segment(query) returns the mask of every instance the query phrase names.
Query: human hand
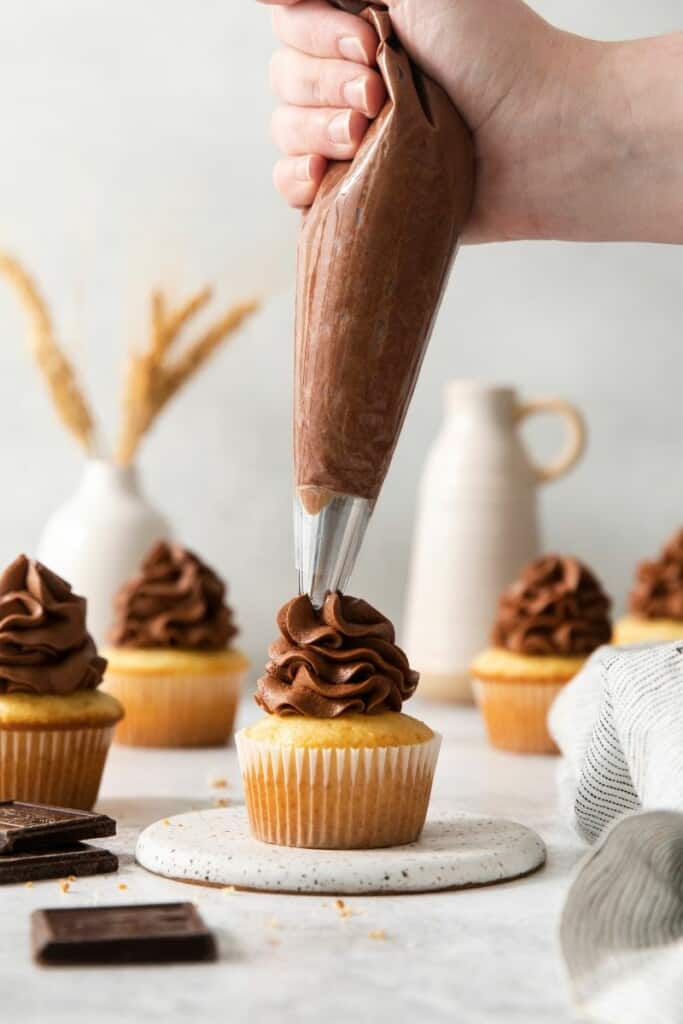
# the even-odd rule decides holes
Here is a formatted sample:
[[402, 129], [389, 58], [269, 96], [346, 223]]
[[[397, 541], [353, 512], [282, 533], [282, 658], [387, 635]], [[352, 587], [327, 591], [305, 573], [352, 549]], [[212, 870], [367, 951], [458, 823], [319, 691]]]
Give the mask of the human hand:
[[[682, 241], [681, 153], [683, 33], [621, 43], [598, 42], [557, 30], [518, 0], [385, 0], [398, 36], [415, 63], [444, 88], [469, 125], [475, 146], [476, 178], [473, 210], [462, 239], [467, 242], [527, 239]], [[271, 81], [281, 103], [273, 117], [273, 136], [285, 155], [275, 167], [275, 184], [291, 205], [305, 207], [313, 201], [329, 159], [351, 160], [384, 100], [385, 88], [375, 66], [377, 39], [364, 19], [339, 11], [321, 0], [260, 0], [273, 6], [274, 29], [283, 46], [272, 58]]]
[[[477, 188], [472, 216], [465, 233], [466, 242], [529, 236], [528, 222], [533, 216], [526, 169], [536, 141], [543, 133], [543, 119], [550, 120], [559, 100], [567, 41], [575, 38], [556, 31], [520, 0], [432, 0], [428, 16], [422, 0], [388, 0], [392, 21], [401, 41], [418, 65], [444, 87], [472, 129], [477, 157]], [[361, 18], [338, 10], [322, 0], [262, 0], [273, 5], [273, 27], [283, 47], [272, 56], [271, 81], [280, 103], [273, 116], [272, 131], [276, 143], [284, 154], [274, 168], [275, 185], [291, 205], [304, 208], [313, 201], [329, 159], [348, 160], [355, 155], [371, 119], [381, 111], [386, 91], [375, 65], [377, 38], [371, 26]], [[554, 63], [556, 82], [550, 72]]]

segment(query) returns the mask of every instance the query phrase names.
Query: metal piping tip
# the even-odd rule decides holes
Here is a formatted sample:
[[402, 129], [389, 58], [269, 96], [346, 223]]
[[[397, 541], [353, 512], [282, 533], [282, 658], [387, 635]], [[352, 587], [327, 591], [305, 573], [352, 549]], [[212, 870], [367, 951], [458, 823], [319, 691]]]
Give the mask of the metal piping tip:
[[355, 496], [328, 492], [330, 498], [321, 508], [308, 512], [299, 495], [295, 496], [294, 507], [295, 546], [299, 588], [299, 593], [308, 594], [314, 607], [319, 608], [323, 605], [326, 595], [337, 590], [344, 591], [353, 570], [375, 503], [368, 499]]

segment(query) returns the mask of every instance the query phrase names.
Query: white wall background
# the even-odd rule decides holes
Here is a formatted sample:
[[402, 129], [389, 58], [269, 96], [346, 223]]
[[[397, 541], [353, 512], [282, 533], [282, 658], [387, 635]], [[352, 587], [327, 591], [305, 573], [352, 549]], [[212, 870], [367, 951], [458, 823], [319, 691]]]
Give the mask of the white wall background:
[[[115, 427], [121, 362], [127, 346], [145, 327], [144, 296], [159, 281], [179, 297], [206, 281], [217, 282], [224, 302], [255, 291], [268, 296], [263, 312], [171, 406], [144, 448], [142, 463], [149, 493], [176, 521], [179, 533], [228, 577], [248, 648], [258, 664], [274, 631], [273, 612], [294, 590], [290, 525], [290, 415], [293, 263], [297, 216], [283, 207], [271, 189], [267, 60], [272, 46], [267, 12], [251, 0], [60, 0], [27, 0], [6, 6], [0, 24], [0, 242], [33, 267], [50, 299], [62, 337], [81, 365], [91, 395], [110, 433]], [[547, 544], [579, 554], [595, 565], [621, 604], [636, 559], [653, 551], [683, 518], [683, 421], [682, 252], [674, 247], [533, 243], [462, 250], [404, 433], [352, 589], [400, 617], [417, 479], [426, 449], [439, 424], [442, 384], [450, 376], [476, 376], [515, 384], [526, 394], [558, 392], [581, 404], [591, 427], [588, 459], [570, 478], [543, 493]], [[45, 516], [74, 489], [82, 467], [79, 453], [58, 425], [25, 349], [23, 319], [10, 292], [0, 284], [0, 456], [2, 464], [0, 563], [33, 548]], [[536, 0], [537, 10], [566, 29], [607, 38], [654, 34], [682, 27], [681, 0], [623, 0], [609, 4], [586, 0]], [[537, 433], [534, 440], [546, 452], [558, 439]]]

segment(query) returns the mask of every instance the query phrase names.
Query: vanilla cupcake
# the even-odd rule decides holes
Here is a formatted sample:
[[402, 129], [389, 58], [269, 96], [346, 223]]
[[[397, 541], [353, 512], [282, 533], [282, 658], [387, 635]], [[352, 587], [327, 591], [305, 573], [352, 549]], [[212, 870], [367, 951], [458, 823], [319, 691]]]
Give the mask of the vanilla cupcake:
[[364, 601], [334, 593], [327, 596], [322, 610], [315, 610], [307, 596], [296, 597], [280, 610], [277, 621], [282, 636], [270, 647], [270, 660], [257, 688], [256, 701], [268, 716], [236, 736], [251, 830], [259, 840], [282, 845], [315, 848], [362, 849], [405, 844], [417, 840], [424, 825], [441, 738], [421, 722], [400, 712], [403, 704], [414, 692], [419, 678], [396, 643], [392, 623]]
[[195, 555], [179, 545], [161, 541], [154, 546], [143, 561], [139, 573], [121, 588], [115, 600], [115, 622], [110, 632], [105, 689], [122, 703], [127, 713], [116, 734], [117, 742], [135, 746], [154, 747], [212, 746], [225, 744], [231, 735], [234, 718], [248, 664], [246, 657], [231, 646], [237, 632], [231, 611], [225, 602], [225, 583]]
[[614, 643], [627, 645], [640, 643], [683, 640], [683, 528], [670, 539], [657, 560], [641, 562], [637, 567], [635, 581], [629, 597], [628, 614], [615, 624]]
[[0, 576], [0, 801], [17, 800], [89, 810], [95, 803], [114, 727], [124, 713], [116, 700], [98, 690], [106, 666], [86, 628], [86, 600], [72, 593], [70, 585], [42, 565], [21, 554]]
[[611, 602], [591, 571], [574, 558], [548, 555], [528, 565], [520, 577], [501, 597], [492, 636], [492, 647], [481, 653], [471, 665], [475, 694], [483, 714], [490, 742], [500, 749], [524, 753], [557, 753], [546, 723], [548, 711], [559, 692], [576, 674], [593, 651], [610, 641], [611, 629], [609, 614]]

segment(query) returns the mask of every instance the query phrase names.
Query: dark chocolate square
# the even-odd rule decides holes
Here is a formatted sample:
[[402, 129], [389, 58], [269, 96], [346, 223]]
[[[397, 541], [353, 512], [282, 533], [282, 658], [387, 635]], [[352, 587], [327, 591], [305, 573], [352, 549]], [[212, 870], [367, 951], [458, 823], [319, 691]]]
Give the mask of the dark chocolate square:
[[85, 844], [75, 844], [60, 850], [36, 851], [0, 856], [0, 885], [59, 878], [71, 876], [81, 877], [118, 871], [118, 858], [107, 850]]
[[32, 940], [34, 956], [40, 963], [53, 965], [88, 964], [159, 963], [215, 960], [217, 955], [215, 940], [192, 903], [168, 903], [157, 904], [58, 909], [36, 911], [32, 916]]
[[11, 853], [61, 848], [82, 840], [111, 836], [116, 833], [116, 822], [105, 815], [83, 811], [15, 801], [0, 802], [0, 856]]

